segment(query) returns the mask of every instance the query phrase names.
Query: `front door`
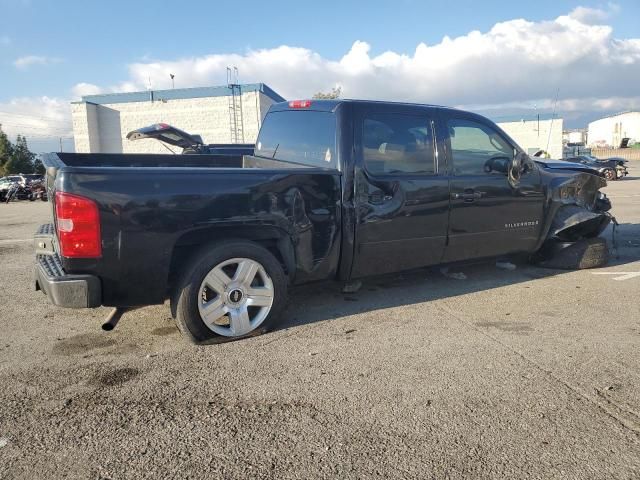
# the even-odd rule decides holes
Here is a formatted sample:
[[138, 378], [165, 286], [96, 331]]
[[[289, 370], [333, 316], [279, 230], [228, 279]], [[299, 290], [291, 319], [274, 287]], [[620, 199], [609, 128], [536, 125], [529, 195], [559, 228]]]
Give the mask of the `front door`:
[[436, 115], [434, 110], [427, 107], [398, 105], [372, 105], [356, 111], [354, 116], [356, 213], [355, 257], [352, 272], [352, 277], [391, 272], [439, 263], [442, 257], [446, 240], [449, 203], [449, 192], [448, 181], [444, 168], [440, 171], [436, 135]]
[[538, 169], [532, 166], [524, 171], [517, 182], [509, 181], [508, 171], [517, 149], [494, 125], [475, 116], [467, 116], [457, 113], [445, 113], [445, 125], [448, 132], [448, 168], [450, 181], [451, 207], [449, 223], [449, 239], [443, 261], [452, 261], [495, 256], [511, 253], [531, 251], [536, 245], [542, 225], [543, 209], [543, 198]]

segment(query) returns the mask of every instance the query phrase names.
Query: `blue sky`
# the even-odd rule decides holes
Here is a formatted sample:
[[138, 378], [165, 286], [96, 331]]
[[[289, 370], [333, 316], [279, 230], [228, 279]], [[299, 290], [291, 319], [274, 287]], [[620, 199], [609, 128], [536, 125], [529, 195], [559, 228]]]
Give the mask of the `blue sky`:
[[[284, 95], [306, 93], [288, 82], [291, 75], [283, 71], [283, 79], [273, 73], [290, 57], [305, 61], [300, 51], [278, 50], [280, 46], [301, 47], [319, 67], [333, 69], [334, 74], [325, 76], [302, 65], [297, 85], [302, 85], [310, 78], [314, 87], [328, 89], [335, 84], [345, 85], [348, 96], [396, 97], [399, 93], [382, 82], [377, 90], [360, 89], [353, 79], [359, 78], [364, 81], [356, 61], [342, 62], [351, 83], [334, 71], [340, 67], [333, 64], [353, 52], [353, 57], [370, 59], [380, 77], [402, 68], [400, 60], [386, 62], [385, 52], [412, 57], [421, 43], [431, 46], [441, 44], [444, 37], [467, 38], [472, 31], [489, 32], [498, 23], [525, 19], [535, 25], [510, 28], [547, 35], [545, 24], [582, 7], [583, 14], [573, 16], [588, 25], [605, 25], [613, 31], [609, 38], [600, 40], [612, 48], [617, 48], [612, 41], [640, 38], [640, 0], [619, 0], [614, 3], [583, 1], [541, 0], [533, 2], [458, 0], [454, 2], [408, 0], [355, 2], [243, 1], [231, 6], [230, 2], [160, 2], [16, 0], [0, 0], [0, 124], [28, 125], [29, 116], [53, 117], [66, 115], [62, 107], [79, 94], [114, 90], [143, 88], [141, 78], [149, 73], [158, 88], [168, 87], [167, 69], [175, 69], [177, 87], [225, 83], [225, 70], [218, 63], [204, 76], [198, 74], [202, 64], [211, 65], [211, 55], [224, 55], [224, 61], [241, 63], [241, 81], [263, 81]], [[526, 97], [510, 94], [503, 97], [479, 89], [476, 97], [463, 96], [461, 104], [482, 107], [508, 104], [515, 110], [527, 101]], [[630, 85], [618, 85], [613, 78], [610, 95], [604, 95], [602, 84], [590, 94], [587, 84], [579, 86], [580, 98], [612, 97], [623, 91], [624, 97], [636, 98]], [[409, 99], [426, 102], [437, 100], [457, 104], [455, 95], [432, 88], [434, 99], [425, 90]], [[69, 124], [67, 117], [62, 125], [27, 130], [34, 138], [60, 135]], [[530, 100], [544, 109], [557, 90], [550, 83], [547, 95], [532, 88]], [[265, 51], [283, 57], [275, 62], [246, 58], [251, 51]], [[570, 84], [561, 86], [561, 99], [572, 100]], [[48, 103], [39, 112], [37, 105], [42, 96], [53, 101]], [[541, 71], [554, 75], [553, 66], [545, 62]], [[589, 52], [574, 65], [588, 66]], [[510, 65], [495, 63], [511, 77]], [[633, 43], [632, 62], [640, 64]], [[354, 48], [355, 41], [366, 42], [366, 48]], [[566, 27], [584, 35], [577, 25]], [[469, 74], [463, 67], [459, 74]]]

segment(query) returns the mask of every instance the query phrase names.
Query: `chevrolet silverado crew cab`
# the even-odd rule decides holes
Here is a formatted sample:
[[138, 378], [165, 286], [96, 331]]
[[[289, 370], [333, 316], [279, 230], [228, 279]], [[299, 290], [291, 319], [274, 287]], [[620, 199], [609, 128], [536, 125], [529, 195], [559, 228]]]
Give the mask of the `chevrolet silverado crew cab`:
[[600, 266], [606, 261], [607, 245], [599, 236], [610, 220], [608, 199], [599, 190], [607, 181], [583, 170], [549, 168], [532, 160], [504, 131], [480, 115], [444, 107], [398, 103], [345, 100], [299, 100], [272, 105], [265, 118], [255, 145], [241, 148], [208, 146], [205, 152], [182, 145], [194, 154], [173, 155], [57, 153], [44, 157], [53, 221], [36, 232], [36, 288], [44, 291], [55, 305], [66, 307], [114, 306], [119, 310], [169, 301], [180, 330], [194, 342], [220, 337], [240, 338], [273, 328], [286, 303], [288, 286], [324, 280], [353, 281], [362, 277], [427, 266], [523, 253], [540, 262], [558, 261], [561, 266], [577, 268]]

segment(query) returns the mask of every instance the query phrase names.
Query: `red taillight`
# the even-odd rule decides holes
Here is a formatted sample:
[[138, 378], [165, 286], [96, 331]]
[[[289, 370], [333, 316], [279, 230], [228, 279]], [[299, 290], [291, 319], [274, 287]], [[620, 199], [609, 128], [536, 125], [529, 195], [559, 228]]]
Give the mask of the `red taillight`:
[[289, 102], [289, 107], [292, 108], [309, 108], [311, 105], [311, 100], [294, 100]]
[[79, 196], [62, 192], [56, 192], [55, 196], [56, 216], [59, 242], [62, 256], [66, 257], [81, 258], [100, 257], [102, 253], [101, 244], [100, 221], [98, 209], [96, 203], [89, 199]]

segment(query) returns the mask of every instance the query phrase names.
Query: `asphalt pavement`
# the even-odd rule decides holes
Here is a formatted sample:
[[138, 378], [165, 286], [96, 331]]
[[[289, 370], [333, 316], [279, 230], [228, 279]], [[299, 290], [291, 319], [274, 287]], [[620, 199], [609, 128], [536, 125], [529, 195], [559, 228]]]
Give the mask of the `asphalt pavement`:
[[218, 345], [192, 346], [181, 337], [165, 304], [127, 312], [113, 333], [99, 330], [108, 309], [68, 310], [52, 307], [42, 293], [33, 291], [33, 253], [30, 239], [38, 224], [50, 221], [47, 203], [16, 202], [0, 206], [0, 479], [249, 478], [454, 478], [627, 479], [640, 477], [640, 177], [610, 183], [605, 192], [611, 197], [619, 223], [617, 257], [604, 269], [580, 271], [548, 270], [520, 264], [508, 271], [490, 263], [449, 270], [459, 278], [445, 276], [436, 268], [366, 280], [358, 293], [342, 294], [339, 285], [315, 285], [294, 291], [281, 328], [263, 336]]

